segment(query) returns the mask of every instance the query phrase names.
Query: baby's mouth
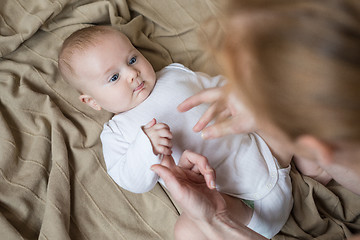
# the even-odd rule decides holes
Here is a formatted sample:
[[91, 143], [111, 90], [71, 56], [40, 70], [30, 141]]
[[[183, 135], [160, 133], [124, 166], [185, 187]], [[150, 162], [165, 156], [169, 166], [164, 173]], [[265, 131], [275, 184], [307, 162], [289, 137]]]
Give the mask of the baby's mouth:
[[139, 86], [135, 88], [133, 92], [139, 91], [139, 90], [143, 89], [144, 85], [144, 80]]

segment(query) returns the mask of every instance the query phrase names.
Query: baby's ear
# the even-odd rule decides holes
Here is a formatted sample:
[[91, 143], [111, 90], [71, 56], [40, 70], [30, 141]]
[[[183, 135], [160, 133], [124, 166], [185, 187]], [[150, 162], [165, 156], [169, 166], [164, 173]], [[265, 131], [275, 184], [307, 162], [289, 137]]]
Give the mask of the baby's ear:
[[101, 110], [101, 106], [99, 105], [98, 104], [94, 98], [88, 95], [80, 95], [79, 98], [80, 101], [86, 104], [92, 108], [98, 111]]

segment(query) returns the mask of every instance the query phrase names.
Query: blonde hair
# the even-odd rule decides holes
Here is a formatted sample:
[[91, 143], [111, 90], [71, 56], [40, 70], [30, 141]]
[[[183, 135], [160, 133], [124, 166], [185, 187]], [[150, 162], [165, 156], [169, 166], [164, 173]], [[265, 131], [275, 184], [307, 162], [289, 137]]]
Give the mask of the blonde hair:
[[247, 104], [258, 116], [268, 119], [293, 139], [303, 134], [310, 134], [326, 142], [333, 143], [340, 141], [360, 142], [360, 9], [358, 1], [336, 0], [309, 1], [305, 0], [267, 1], [251, 0], [247, 3], [243, 1], [231, 0], [229, 4], [226, 30], [220, 52], [221, 63], [232, 83], [236, 87]]
[[69, 83], [81, 92], [80, 85], [76, 81], [76, 72], [73, 68], [71, 62], [74, 55], [83, 53], [90, 47], [95, 46], [104, 35], [114, 33], [121, 34], [118, 30], [113, 27], [109, 26], [94, 26], [86, 27], [75, 32], [70, 35], [64, 42], [60, 51], [58, 59], [58, 67], [63, 79]]

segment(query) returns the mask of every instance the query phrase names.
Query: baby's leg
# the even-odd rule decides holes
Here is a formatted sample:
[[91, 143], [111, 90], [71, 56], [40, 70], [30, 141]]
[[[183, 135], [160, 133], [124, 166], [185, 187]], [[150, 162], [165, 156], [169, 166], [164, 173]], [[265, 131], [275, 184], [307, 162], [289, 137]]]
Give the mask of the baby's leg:
[[[178, 240], [199, 239], [199, 240], [203, 239], [207, 239], [202, 233], [199, 228], [201, 228], [194, 220], [189, 218], [185, 213], [182, 213], [176, 223], [175, 228], [175, 239]], [[228, 211], [231, 215], [231, 219], [239, 223], [246, 225], [248, 224], [252, 216], [253, 210], [244, 203], [241, 199], [230, 196], [222, 193], [223, 198], [225, 199]]]
[[254, 211], [251, 220], [247, 226], [253, 230], [257, 232], [267, 238], [271, 238], [278, 233], [285, 224], [290, 214], [293, 205], [292, 190], [291, 180], [289, 175], [290, 167], [278, 170], [278, 180], [276, 184], [268, 194], [261, 199], [254, 201]]

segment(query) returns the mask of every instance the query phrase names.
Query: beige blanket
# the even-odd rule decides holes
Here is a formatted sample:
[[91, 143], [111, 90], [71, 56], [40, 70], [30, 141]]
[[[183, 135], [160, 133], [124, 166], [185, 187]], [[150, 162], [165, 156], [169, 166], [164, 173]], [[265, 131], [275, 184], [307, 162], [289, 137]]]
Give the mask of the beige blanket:
[[[219, 72], [202, 49], [209, 38], [201, 24], [220, 8], [217, 0], [110, 0], [106, 1], [84, 0], [0, 0], [0, 211], [0, 239], [173, 239], [173, 225], [179, 214], [170, 199], [159, 185], [147, 194], [132, 194], [118, 187], [106, 173], [99, 138], [103, 123], [111, 117], [110, 113], [93, 111], [78, 101], [78, 94], [60, 78], [57, 68], [57, 54], [64, 39], [74, 31], [90, 24], [100, 24], [113, 25], [123, 31], [149, 60], [157, 71], [171, 62], [179, 62], [193, 69], [215, 74]], [[329, 190], [293, 171], [295, 206], [289, 221], [277, 239], [288, 239], [299, 237], [310, 240], [314, 236], [324, 236], [320, 239], [341, 239], [359, 229], [360, 202], [357, 197], [343, 189], [335, 186]]]

